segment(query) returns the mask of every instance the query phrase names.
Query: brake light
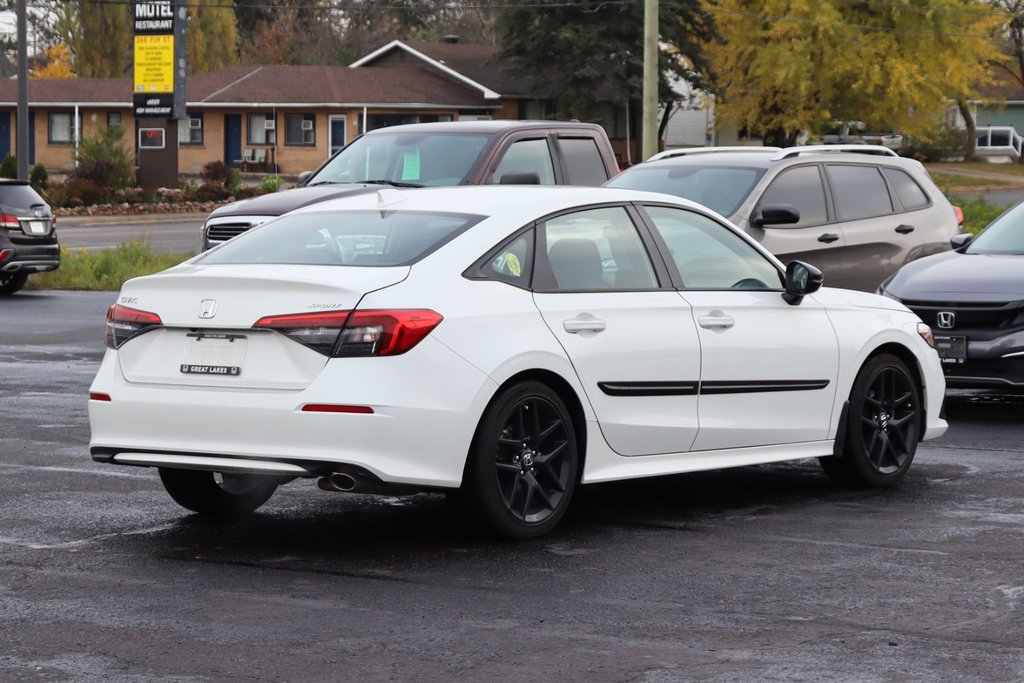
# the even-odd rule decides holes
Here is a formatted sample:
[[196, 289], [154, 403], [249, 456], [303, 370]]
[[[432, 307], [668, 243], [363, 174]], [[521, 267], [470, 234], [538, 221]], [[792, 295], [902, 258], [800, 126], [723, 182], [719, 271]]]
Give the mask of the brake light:
[[0, 262], [1, 262], [9, 258], [13, 254], [13, 250], [9, 249], [0, 250]]
[[400, 309], [396, 310], [334, 311], [320, 313], [267, 316], [255, 322], [254, 328], [275, 330], [325, 355], [335, 357], [378, 356], [390, 356], [402, 354], [413, 348], [435, 328], [443, 319], [441, 315], [429, 309]]
[[116, 349], [133, 337], [161, 326], [163, 322], [157, 314], [139, 310], [115, 304], [108, 309], [105, 331], [105, 343], [109, 348]]
[[110, 402], [111, 398], [108, 394], [95, 392], [89, 392], [89, 400], [108, 402]]
[[13, 215], [5, 213], [0, 213], [0, 227], [20, 229], [20, 224], [17, 217]]
[[954, 206], [954, 212], [959, 226], [962, 226], [964, 221], [964, 217], [962, 209], [958, 206]]

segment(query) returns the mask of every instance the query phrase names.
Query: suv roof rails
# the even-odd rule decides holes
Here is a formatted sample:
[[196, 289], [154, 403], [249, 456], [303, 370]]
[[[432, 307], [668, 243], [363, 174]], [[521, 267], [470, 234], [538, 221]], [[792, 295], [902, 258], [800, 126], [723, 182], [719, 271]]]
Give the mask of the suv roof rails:
[[854, 153], [898, 157], [897, 153], [891, 149], [881, 145], [847, 144], [829, 145], [823, 144], [821, 145], [813, 145], [790, 147], [781, 150], [772, 157], [771, 161], [778, 161], [799, 156], [805, 154], [836, 153]]
[[768, 146], [725, 146], [713, 147], [702, 147], [680, 148], [665, 150], [651, 156], [647, 161], [652, 161], [680, 156], [687, 156], [701, 154], [728, 152], [742, 152], [765, 153], [776, 152], [781, 151], [781, 148]]

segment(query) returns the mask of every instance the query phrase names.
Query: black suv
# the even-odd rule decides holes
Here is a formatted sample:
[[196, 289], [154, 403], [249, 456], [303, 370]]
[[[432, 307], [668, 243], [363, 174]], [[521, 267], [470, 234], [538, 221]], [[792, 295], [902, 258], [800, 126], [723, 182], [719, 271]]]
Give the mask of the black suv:
[[56, 233], [56, 220], [50, 208], [39, 194], [25, 181], [0, 179], [0, 295], [13, 294], [23, 287], [29, 274], [55, 270], [60, 266], [60, 250]]
[[301, 207], [350, 194], [375, 192], [385, 187], [418, 187], [490, 184], [601, 185], [618, 172], [615, 155], [604, 129], [597, 125], [577, 122], [503, 120], [499, 121], [447, 122], [401, 125], [373, 130], [353, 140], [313, 173], [301, 174], [299, 188], [240, 201], [216, 209], [207, 219], [202, 232], [200, 251], [206, 250], [261, 223]]

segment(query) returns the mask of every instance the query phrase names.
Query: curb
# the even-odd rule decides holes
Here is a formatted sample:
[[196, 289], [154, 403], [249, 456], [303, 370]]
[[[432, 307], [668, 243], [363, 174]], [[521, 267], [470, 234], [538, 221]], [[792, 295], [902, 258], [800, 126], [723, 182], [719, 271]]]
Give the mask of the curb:
[[183, 212], [182, 213], [140, 214], [100, 215], [57, 217], [58, 232], [62, 227], [98, 227], [116, 225], [150, 225], [170, 223], [193, 222], [204, 222], [209, 212]]

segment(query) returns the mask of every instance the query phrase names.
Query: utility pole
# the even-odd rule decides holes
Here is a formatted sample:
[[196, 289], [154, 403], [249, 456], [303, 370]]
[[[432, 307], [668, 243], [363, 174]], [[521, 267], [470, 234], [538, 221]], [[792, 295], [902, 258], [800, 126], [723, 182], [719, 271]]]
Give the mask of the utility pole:
[[28, 180], [29, 144], [28, 80], [27, 57], [27, 31], [26, 0], [18, 0], [17, 7], [17, 37], [18, 47], [17, 64], [18, 98], [16, 122], [16, 156], [17, 176], [18, 180]]
[[642, 144], [641, 161], [646, 160], [658, 151], [657, 131], [658, 77], [658, 32], [659, 0], [645, 0], [644, 7], [643, 83], [642, 96]]

